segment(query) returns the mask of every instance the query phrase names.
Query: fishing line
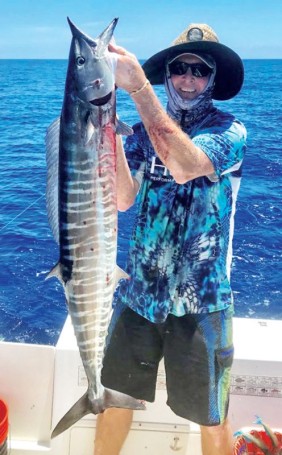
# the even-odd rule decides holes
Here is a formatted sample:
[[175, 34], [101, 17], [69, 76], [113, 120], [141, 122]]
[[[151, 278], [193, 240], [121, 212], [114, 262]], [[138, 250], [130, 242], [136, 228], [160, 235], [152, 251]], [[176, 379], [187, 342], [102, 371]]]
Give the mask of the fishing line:
[[4, 226], [0, 229], [0, 232], [6, 228], [9, 225], [13, 222], [19, 217], [25, 213], [30, 208], [39, 201], [46, 195], [44, 194], [43, 194], [32, 203], [21, 212], [17, 215]]

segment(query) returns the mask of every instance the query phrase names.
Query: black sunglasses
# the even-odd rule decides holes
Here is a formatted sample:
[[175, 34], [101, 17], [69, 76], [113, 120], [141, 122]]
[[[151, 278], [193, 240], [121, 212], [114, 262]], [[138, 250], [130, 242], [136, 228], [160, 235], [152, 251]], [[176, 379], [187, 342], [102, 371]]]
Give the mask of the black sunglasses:
[[180, 61], [175, 61], [170, 64], [169, 65], [169, 71], [171, 75], [182, 75], [186, 74], [189, 68], [191, 69], [191, 72], [193, 76], [199, 78], [208, 76], [212, 71], [212, 69], [205, 64], [203, 63], [188, 63]]

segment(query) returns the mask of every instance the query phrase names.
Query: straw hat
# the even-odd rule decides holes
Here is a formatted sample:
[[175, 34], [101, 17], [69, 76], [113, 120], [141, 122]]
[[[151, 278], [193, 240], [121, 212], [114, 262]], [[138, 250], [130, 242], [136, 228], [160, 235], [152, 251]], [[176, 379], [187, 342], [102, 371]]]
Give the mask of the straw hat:
[[240, 90], [242, 86], [244, 78], [244, 70], [241, 58], [232, 50], [226, 46], [220, 43], [216, 34], [211, 27], [205, 24], [190, 24], [173, 42], [171, 46], [155, 54], [144, 63], [143, 68], [152, 85], [163, 84], [166, 64], [178, 56], [184, 53], [190, 53], [205, 57], [205, 54], [212, 56], [216, 63], [216, 68], [215, 85], [212, 97], [216, 100], [227, 100], [233, 98]]

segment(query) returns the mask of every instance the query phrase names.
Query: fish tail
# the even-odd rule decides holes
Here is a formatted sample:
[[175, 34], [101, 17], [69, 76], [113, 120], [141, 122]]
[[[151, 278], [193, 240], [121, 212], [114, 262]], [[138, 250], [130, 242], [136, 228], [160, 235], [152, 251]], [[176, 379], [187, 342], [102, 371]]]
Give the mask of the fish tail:
[[138, 410], [142, 410], [146, 409], [144, 403], [130, 396], [117, 391], [105, 388], [104, 391], [103, 396], [93, 401], [90, 400], [87, 392], [81, 397], [63, 417], [56, 426], [51, 434], [51, 438], [56, 437], [69, 428], [84, 416], [90, 413], [95, 414], [101, 413], [107, 409], [112, 407]]
[[141, 400], [138, 400], [126, 394], [110, 389], [105, 388], [104, 393], [104, 410], [111, 407], [130, 409], [137, 410], [145, 410], [146, 408], [144, 404]]
[[83, 417], [88, 414], [92, 412], [90, 406], [90, 401], [88, 397], [88, 393], [86, 392], [69, 410], [58, 423], [51, 434], [51, 439], [59, 435], [66, 430]]

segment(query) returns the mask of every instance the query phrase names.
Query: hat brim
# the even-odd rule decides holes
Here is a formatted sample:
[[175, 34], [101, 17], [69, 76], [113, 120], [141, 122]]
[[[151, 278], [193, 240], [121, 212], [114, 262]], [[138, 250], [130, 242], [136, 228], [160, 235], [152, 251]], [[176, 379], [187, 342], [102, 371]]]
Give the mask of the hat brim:
[[242, 86], [244, 78], [244, 69], [242, 60], [234, 51], [221, 43], [209, 41], [197, 41], [195, 42], [185, 43], [172, 46], [164, 50], [157, 53], [147, 60], [143, 65], [144, 72], [152, 85], [163, 84], [164, 80], [166, 62], [183, 53], [195, 53], [200, 52], [208, 54], [212, 56], [216, 63], [216, 69], [215, 84], [213, 94], [214, 100], [227, 100], [233, 98], [240, 90]]

